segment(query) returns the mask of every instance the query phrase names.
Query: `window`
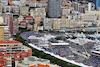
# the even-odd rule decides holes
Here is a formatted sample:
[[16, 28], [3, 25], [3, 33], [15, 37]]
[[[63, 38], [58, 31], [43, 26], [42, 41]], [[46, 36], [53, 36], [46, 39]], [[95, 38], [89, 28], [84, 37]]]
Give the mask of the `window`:
[[9, 62], [9, 60], [6, 61]]
[[3, 39], [3, 37], [0, 38]]
[[5, 17], [5, 22], [7, 25], [8, 18], [9, 17]]
[[6, 57], [9, 58], [11, 57]]
[[0, 33], [3, 34], [3, 32]]

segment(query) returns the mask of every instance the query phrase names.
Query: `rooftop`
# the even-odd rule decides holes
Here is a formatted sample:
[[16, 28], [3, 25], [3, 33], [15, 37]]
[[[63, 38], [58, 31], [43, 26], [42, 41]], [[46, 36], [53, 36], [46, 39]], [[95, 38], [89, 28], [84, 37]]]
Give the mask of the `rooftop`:
[[11, 55], [9, 54], [5, 54], [6, 57], [11, 57]]
[[22, 42], [16, 41], [0, 41], [0, 44], [5, 43], [20, 43]]
[[69, 43], [51, 43], [51, 45], [69, 45]]
[[89, 42], [94, 42], [94, 41], [84, 38], [85, 39], [79, 38], [75, 39], [66, 39], [70, 41], [78, 44], [81, 45], [85, 44]]
[[[46, 65], [41, 64], [36, 65], [38, 66], [39, 67], [51, 67]], [[28, 67], [35, 67], [37, 66], [35, 65], [33, 65], [31, 66]]]
[[50, 60], [39, 58], [38, 58], [34, 56], [30, 56], [32, 57], [27, 57], [22, 60], [19, 60], [18, 63], [18, 67], [23, 67], [21, 66], [26, 67], [60, 67], [60, 66], [53, 64], [50, 63]]

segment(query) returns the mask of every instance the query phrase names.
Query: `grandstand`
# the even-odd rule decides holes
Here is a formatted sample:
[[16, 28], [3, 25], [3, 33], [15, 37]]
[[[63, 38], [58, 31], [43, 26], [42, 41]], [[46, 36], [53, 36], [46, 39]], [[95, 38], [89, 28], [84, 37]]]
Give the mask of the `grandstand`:
[[91, 40], [87, 39], [78, 38], [76, 39], [66, 39], [68, 40], [65, 42], [69, 42], [69, 44], [71, 47], [76, 49], [80, 51], [81, 52], [83, 52], [84, 51], [83, 46], [84, 46], [86, 50], [90, 53], [92, 48], [94, 47], [95, 42]]
[[37, 33], [32, 31], [28, 32], [25, 32], [21, 33], [21, 36], [23, 39], [28, 41], [28, 37], [33, 35], [36, 36], [37, 36]]
[[85, 63], [87, 63], [93, 66], [94, 67], [100, 67], [100, 52], [98, 51], [92, 50], [91, 53], [91, 57], [89, 59], [84, 62]]
[[[32, 47], [36, 48], [36, 49], [45, 51], [46, 54], [48, 50], [48, 53], [51, 55], [53, 55], [57, 57], [59, 56], [63, 58], [63, 57], [69, 59], [67, 60], [75, 61], [86, 64], [86, 65], [88, 64], [93, 66], [94, 67], [99, 67], [100, 65], [100, 59], [94, 56], [91, 55], [93, 55], [91, 51], [91, 49], [92, 51], [95, 43], [95, 41], [90, 40], [86, 38], [79, 37], [79, 38], [77, 37], [73, 38], [73, 34], [71, 35], [67, 35], [66, 41], [65, 41], [60, 38], [62, 37], [57, 35], [53, 35], [47, 34], [49, 35], [39, 36], [40, 35], [36, 36], [38, 35], [33, 33], [35, 32], [25, 32], [21, 34], [21, 36], [24, 40], [28, 40], [28, 41]], [[89, 58], [87, 58], [87, 55], [89, 55]], [[86, 61], [84, 61], [85, 59], [86, 57]], [[86, 52], [87, 50], [87, 54]], [[36, 45], [37, 44], [39, 45]]]
[[[60, 45], [61, 44], [57, 45], [57, 42], [54, 46], [54, 44], [49, 47], [52, 49], [53, 53], [58, 54], [58, 55], [67, 57], [73, 55], [74, 55], [70, 49], [68, 45], [69, 44], [63, 45], [62, 44]], [[64, 44], [65, 44], [65, 43], [64, 42]]]
[[92, 65], [93, 67], [97, 67], [100, 66], [100, 58], [92, 57], [90, 58], [83, 63], [86, 63]]

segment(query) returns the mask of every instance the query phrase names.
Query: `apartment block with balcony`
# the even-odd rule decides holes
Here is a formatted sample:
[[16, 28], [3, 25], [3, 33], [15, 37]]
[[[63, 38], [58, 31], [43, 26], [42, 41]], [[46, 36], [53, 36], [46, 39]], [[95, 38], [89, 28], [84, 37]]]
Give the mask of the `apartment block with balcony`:
[[13, 34], [13, 15], [11, 14], [5, 14], [3, 15], [4, 23], [7, 24], [9, 27], [10, 33]]
[[7, 53], [3, 54], [5, 53], [0, 53], [0, 67], [12, 67], [12, 58], [10, 54], [5, 54]]
[[36, 8], [33, 10], [32, 8], [30, 11], [30, 15], [34, 17], [33, 18], [37, 17], [41, 17], [42, 18], [46, 17], [46, 15], [45, 8]]
[[12, 67], [12, 58], [10, 54], [4, 54], [4, 58], [6, 59], [6, 66], [8, 67]]
[[22, 51], [22, 43], [17, 41], [0, 41], [0, 52], [11, 54]]
[[4, 41], [4, 27], [0, 27], [0, 41]]
[[6, 41], [10, 39], [11, 35], [9, 30], [9, 26], [4, 26], [0, 25], [0, 41]]
[[75, 23], [74, 20], [66, 19], [62, 18], [64, 19], [60, 18], [61, 19], [56, 18], [53, 18], [52, 20], [51, 18], [52, 28], [54, 30], [56, 30], [69, 28], [74, 28]]
[[52, 29], [56, 29], [54, 30], [60, 29], [60, 23], [59, 19], [55, 18], [56, 19], [51, 19], [52, 27]]

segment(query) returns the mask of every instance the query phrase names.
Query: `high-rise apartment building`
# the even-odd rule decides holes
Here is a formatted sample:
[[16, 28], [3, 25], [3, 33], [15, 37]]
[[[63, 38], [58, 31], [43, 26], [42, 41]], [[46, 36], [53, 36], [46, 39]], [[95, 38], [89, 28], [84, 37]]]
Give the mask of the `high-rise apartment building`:
[[85, 7], [83, 6], [79, 6], [79, 12], [84, 13], [85, 13]]
[[72, 2], [72, 6], [76, 12], [77, 11], [79, 10], [80, 3], [74, 2]]
[[48, 17], [53, 18], [57, 18], [61, 16], [61, 10], [62, 12], [61, 7], [61, 0], [48, 0]]
[[9, 30], [9, 26], [0, 26], [0, 41], [6, 41], [10, 39], [11, 35]]
[[76, 12], [77, 11], [78, 11], [82, 13], [85, 13], [85, 7], [81, 5], [81, 3], [76, 2], [72, 2], [72, 6]]
[[10, 30], [11, 34], [13, 34], [13, 15], [9, 14], [5, 14], [7, 15], [3, 15], [4, 21], [4, 23], [8, 25]]
[[0, 27], [0, 41], [4, 41], [4, 27]]
[[2, 14], [2, 10], [3, 8], [0, 4], [0, 14]]
[[16, 18], [13, 22], [13, 35], [16, 35], [17, 34], [19, 30], [18, 21]]
[[96, 8], [97, 10], [99, 6], [100, 8], [100, 0], [96, 0]]

